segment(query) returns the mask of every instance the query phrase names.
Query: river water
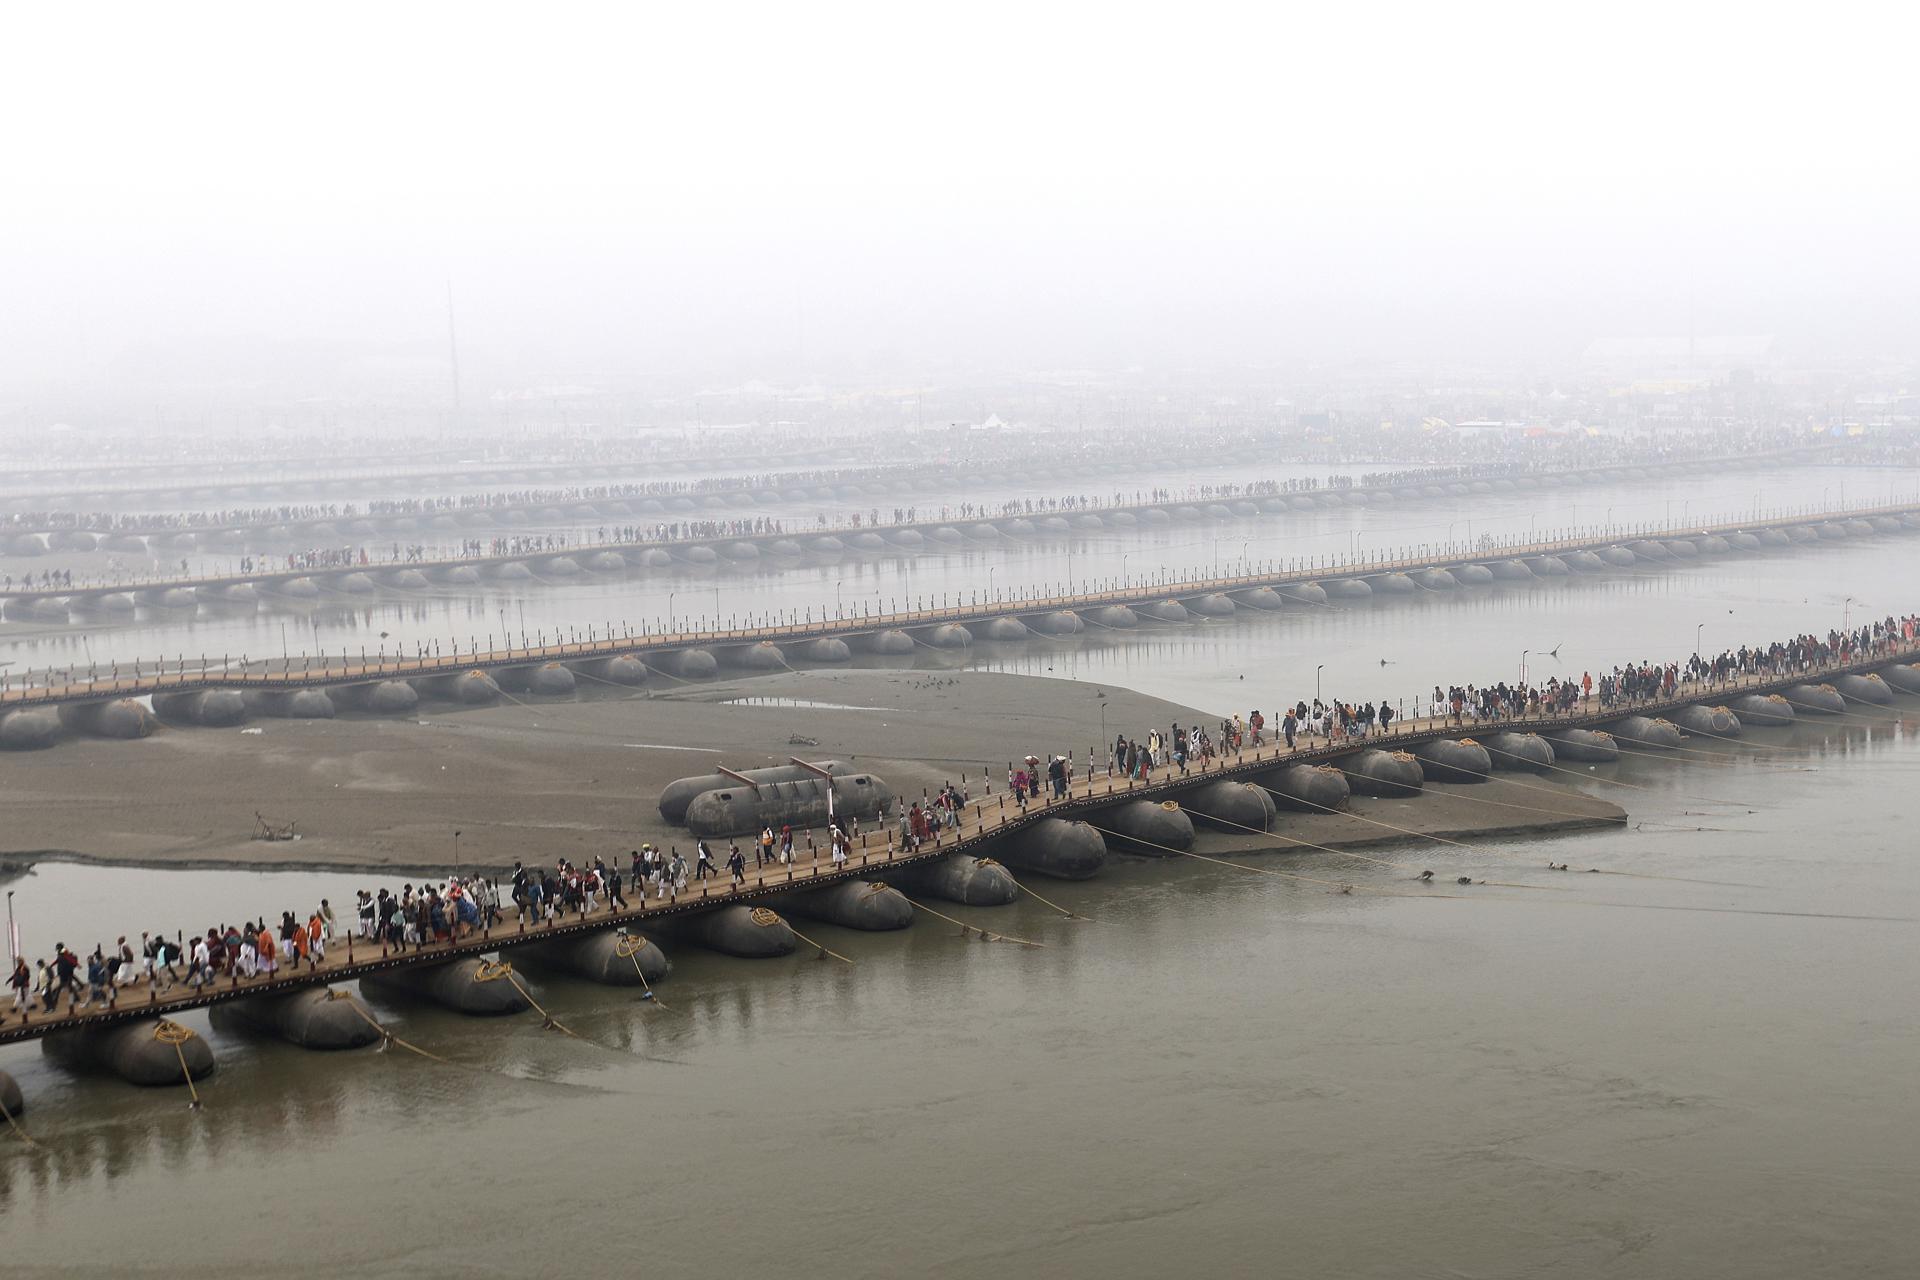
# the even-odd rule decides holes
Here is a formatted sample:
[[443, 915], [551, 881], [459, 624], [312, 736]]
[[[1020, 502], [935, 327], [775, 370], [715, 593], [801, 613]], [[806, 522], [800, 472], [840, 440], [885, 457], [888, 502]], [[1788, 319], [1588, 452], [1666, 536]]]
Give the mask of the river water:
[[[801, 958], [749, 964], [676, 945], [662, 1010], [619, 991], [548, 979], [541, 1002], [594, 1045], [543, 1032], [535, 1018], [480, 1023], [418, 1006], [375, 1006], [398, 1033], [459, 1065], [390, 1052], [316, 1055], [193, 1018], [222, 1059], [197, 1114], [177, 1094], [63, 1075], [30, 1046], [0, 1052], [27, 1092], [44, 1155], [0, 1144], [0, 1265], [28, 1272], [326, 1264], [371, 1274], [609, 1270], [721, 1275], [756, 1267], [821, 1277], [1107, 1275], [1810, 1277], [1906, 1274], [1916, 1247], [1920, 930], [1905, 786], [1920, 777], [1920, 702], [1900, 707], [1562, 776], [1629, 809], [1629, 828], [1574, 836], [1372, 850], [1403, 868], [1278, 849], [1242, 862], [1358, 889], [1189, 861], [1118, 860], [1097, 881], [1035, 886], [1098, 923], [1065, 922], [1037, 903], [953, 912], [1047, 945], [1037, 950], [963, 940], [937, 920], [891, 936], [807, 928], [855, 965]], [[1907, 540], [1895, 537], [1604, 578], [977, 652], [980, 666], [1125, 685], [1222, 713], [1309, 695], [1316, 675], [1340, 697], [1411, 699], [1435, 682], [1553, 674], [1686, 653], [1701, 622], [1706, 649], [1910, 609]], [[132, 930], [346, 899], [367, 877], [135, 871], [47, 864], [12, 882], [30, 948]], [[579, 609], [583, 585], [525, 592], [529, 611]], [[396, 607], [443, 628], [452, 602], [409, 602]], [[1536, 887], [1453, 886], [1454, 873]], [[1440, 887], [1413, 884], [1414, 866], [1439, 871]], [[1607, 874], [1551, 873], [1550, 859]]]
[[[791, 565], [677, 565], [672, 568], [521, 583], [486, 581], [478, 588], [440, 586], [361, 599], [332, 595], [315, 602], [271, 601], [259, 607], [206, 606], [186, 611], [143, 608], [128, 620], [81, 620], [69, 625], [0, 623], [0, 669], [14, 678], [51, 667], [84, 671], [166, 656], [169, 663], [289, 657], [297, 667], [303, 655], [414, 652], [419, 646], [468, 649], [661, 627], [855, 614], [902, 608], [1171, 579], [1181, 574], [1230, 573], [1465, 545], [1484, 537], [1521, 539], [1605, 528], [1629, 536], [1638, 526], [1729, 521], [1797, 506], [1831, 507], [1915, 500], [1920, 472], [1889, 468], [1820, 468], [1811, 474], [1785, 469], [1476, 498], [1467, 509], [1434, 502], [1395, 508], [1354, 508], [1001, 541], [913, 555], [856, 555]], [[1198, 469], [1174, 477], [1184, 483], [1221, 483], [1232, 474]], [[226, 571], [232, 558], [208, 557], [207, 568]], [[1022, 490], [1011, 485], [991, 492], [996, 501]]]

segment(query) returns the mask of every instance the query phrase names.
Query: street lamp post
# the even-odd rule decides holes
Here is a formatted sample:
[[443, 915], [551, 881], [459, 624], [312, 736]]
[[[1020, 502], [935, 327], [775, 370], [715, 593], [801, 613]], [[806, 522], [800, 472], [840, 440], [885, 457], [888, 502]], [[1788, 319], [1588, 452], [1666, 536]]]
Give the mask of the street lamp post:
[[1322, 685], [1321, 674], [1324, 669], [1324, 664], [1321, 664], [1316, 667], [1316, 704], [1321, 703]]

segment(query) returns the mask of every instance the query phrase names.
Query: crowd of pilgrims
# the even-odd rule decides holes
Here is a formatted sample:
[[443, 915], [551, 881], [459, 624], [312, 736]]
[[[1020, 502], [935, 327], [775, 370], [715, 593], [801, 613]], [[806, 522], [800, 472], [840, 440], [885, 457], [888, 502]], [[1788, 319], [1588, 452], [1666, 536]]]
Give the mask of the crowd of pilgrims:
[[[647, 843], [632, 852], [626, 877], [617, 858], [580, 867], [564, 859], [542, 870], [514, 862], [504, 902], [497, 882], [481, 875], [355, 894], [356, 937], [395, 949], [460, 939], [501, 921], [507, 903], [522, 923], [631, 907], [627, 887], [639, 902], [673, 897], [725, 870], [734, 885], [744, 883], [749, 856], [756, 869], [797, 860], [794, 829], [767, 827], [743, 849], [736, 839], [720, 864], [706, 839], [695, 841], [694, 860]], [[84, 959], [59, 942], [51, 960], [17, 957], [9, 979], [15, 1010], [54, 1009], [63, 997], [77, 1010], [110, 1003], [118, 991], [146, 984], [161, 992], [181, 983], [197, 989], [229, 975], [245, 979], [322, 963], [339, 927], [332, 905], [325, 899], [310, 913], [283, 912], [276, 926], [265, 921], [215, 926], [192, 938], [144, 932], [137, 948], [123, 935], [111, 950], [99, 943]], [[1750, 676], [1779, 677], [1911, 651], [1920, 635], [1920, 614], [1891, 615], [1852, 627], [1662, 664], [1644, 662], [1574, 679], [1435, 687], [1427, 711], [1464, 724], [1567, 712], [1596, 697], [1601, 707], [1629, 706]], [[1284, 707], [1276, 724], [1258, 709], [1224, 718], [1216, 727], [1173, 724], [1138, 737], [1120, 733], [1108, 747], [1107, 776], [1142, 777], [1163, 766], [1185, 768], [1281, 740], [1291, 749], [1304, 739], [1331, 743], [1386, 735], [1401, 712], [1393, 701], [1357, 703], [1317, 698]], [[897, 808], [899, 845], [915, 850], [943, 828], [957, 828], [972, 797], [964, 783], [949, 783], [933, 795]], [[1037, 800], [1044, 785], [1055, 797], [1067, 794], [1075, 766], [1070, 753], [1026, 757], [1006, 771], [1009, 795]], [[828, 855], [835, 866], [846, 863], [859, 832], [858, 819], [835, 819], [827, 829]], [[808, 858], [818, 853], [811, 830], [803, 833]], [[1089, 752], [1087, 777], [1098, 767]]]
[[[1383, 456], [1433, 461], [1427, 475], [1464, 473], [1463, 460], [1481, 475], [1734, 456], [1805, 446], [1807, 434], [1797, 427], [1726, 424], [1669, 434], [1591, 434], [1580, 430], [1455, 432], [1407, 422], [1386, 433], [1337, 431], [1303, 425], [1283, 438], [1243, 430], [1165, 434], [1166, 458], [1251, 446], [1273, 455], [1275, 461], [1368, 462]], [[199, 513], [115, 514], [105, 512], [37, 511], [0, 517], [0, 534], [7, 524], [114, 529], [167, 520], [180, 529], [257, 521], [270, 523], [369, 514], [419, 514], [488, 506], [701, 494], [745, 488], [780, 488], [879, 482], [924, 474], [925, 460], [885, 467], [816, 468], [606, 485], [551, 486], [427, 498], [396, 498], [354, 502], [276, 504]], [[335, 459], [279, 458], [263, 452], [259, 441], [247, 440], [241, 462], [227, 451], [206, 460], [204, 472], [154, 477], [147, 490], [225, 485], [289, 485], [315, 481], [342, 484], [391, 480], [417, 487], [458, 470], [472, 472], [484, 465], [411, 467], [360, 478], [300, 471]], [[611, 457], [607, 440], [589, 436], [567, 441], [522, 466], [659, 467], [663, 461], [654, 451], [623, 449]], [[1029, 437], [1023, 432], [982, 436], [973, 450], [937, 450], [931, 460], [942, 466], [984, 466], [1025, 454]], [[1065, 437], [1050, 445], [1051, 456], [1064, 463], [1110, 460], [1112, 446], [1107, 431], [1090, 428], [1080, 441]], [[1911, 461], [1917, 446], [1907, 441], [1856, 439], [1845, 443], [1854, 456], [1869, 461]], [[71, 471], [41, 472], [24, 458], [0, 469], [35, 485], [100, 485], [111, 477], [82, 478]], [[342, 442], [340, 455], [373, 460], [390, 457], [390, 439]], [[264, 463], [284, 469], [286, 474], [238, 475], [237, 468]]]
[[[30, 570], [20, 576], [20, 590], [47, 590], [73, 587], [72, 570], [43, 570], [37, 577]], [[14, 588], [15, 580], [11, 572], [0, 576], [0, 590], [10, 590]]]
[[[813, 832], [768, 827], [744, 849], [736, 839], [721, 863], [707, 840], [696, 840], [693, 861], [676, 847], [668, 852], [649, 842], [632, 851], [625, 875], [618, 858], [577, 865], [565, 858], [544, 869], [514, 862], [503, 894], [500, 882], [483, 875], [455, 876], [441, 883], [404, 884], [399, 892], [358, 890], [349, 927], [359, 940], [393, 950], [461, 940], [503, 922], [510, 909], [516, 922], [535, 925], [561, 918], [628, 909], [652, 899], [668, 900], [726, 871], [735, 885], [743, 883], [749, 861], [756, 868], [791, 864], [819, 853]], [[145, 987], [162, 994], [182, 985], [197, 990], [221, 981], [270, 978], [283, 970], [312, 969], [324, 963], [343, 925], [329, 899], [308, 913], [282, 912], [277, 925], [262, 920], [212, 926], [192, 937], [144, 932], [137, 947], [122, 935], [111, 949], [100, 943], [84, 958], [58, 942], [51, 959], [17, 958], [9, 980], [16, 1012], [54, 1012], [64, 999], [72, 1013], [109, 1005], [123, 992]], [[835, 867], [846, 864], [859, 834], [858, 818], [835, 819], [826, 830], [827, 856]], [[934, 800], [915, 802], [901, 813], [902, 843], [917, 847], [933, 827]], [[939, 795], [956, 825], [966, 798], [957, 786]]]
[[1912, 647], [1920, 630], [1920, 615], [1889, 616], [1842, 630], [1830, 630], [1823, 636], [1806, 633], [1762, 646], [1743, 645], [1711, 657], [1695, 654], [1684, 663], [1657, 664], [1644, 662], [1615, 669], [1597, 683], [1602, 706], [1624, 705], [1667, 697], [1687, 684], [1717, 684], [1747, 676], [1787, 676], [1816, 669], [1868, 660]]
[[[1920, 637], [1920, 614], [1884, 618], [1821, 636], [1807, 633], [1763, 646], [1745, 645], [1709, 657], [1698, 653], [1683, 663], [1621, 665], [1599, 676], [1584, 671], [1578, 678], [1553, 676], [1540, 683], [1520, 681], [1434, 687], [1431, 702], [1414, 701], [1412, 716], [1438, 715], [1462, 724], [1575, 713], [1584, 703], [1610, 709], [1683, 695], [1690, 686], [1719, 686], [1744, 677], [1779, 677], [1911, 651]], [[1257, 709], [1223, 719], [1216, 728], [1174, 724], [1139, 737], [1119, 734], [1107, 749], [1106, 775], [1141, 778], [1163, 765], [1183, 768], [1281, 740], [1290, 750], [1303, 740], [1333, 743], [1384, 736], [1408, 713], [1403, 704], [1386, 699], [1361, 703], [1317, 698], [1281, 709], [1277, 724]], [[1071, 754], [1050, 756], [1045, 765], [1029, 755], [1024, 766], [1009, 766], [1008, 785], [1012, 794], [1036, 798], [1043, 786], [1062, 796], [1073, 778]], [[1098, 766], [1090, 755], [1085, 768], [1090, 777]]]
[[[78, 529], [106, 533], [268, 528], [297, 522], [396, 516], [430, 517], [442, 514], [555, 506], [559, 504], [853, 482], [874, 482], [880, 472], [778, 474], [762, 477], [718, 477], [695, 481], [524, 490], [436, 497], [145, 514], [57, 511], [18, 513], [0, 517], [0, 530]], [[918, 519], [967, 519], [1099, 510], [1155, 503], [1265, 497], [1318, 491], [1524, 476], [1542, 468], [1521, 461], [1503, 461], [1264, 481], [1156, 487], [1101, 495], [1078, 494], [947, 505], [921, 512], [914, 506], [893, 508], [893, 524], [912, 524]], [[667, 524], [600, 527], [600, 541], [659, 541], [730, 534], [779, 533], [778, 521], [756, 520], [678, 522]], [[880, 525], [878, 508], [850, 517], [852, 527]], [[829, 517], [819, 513], [814, 527], [829, 527]]]
[[[686, 496], [751, 490], [884, 482], [889, 477], [886, 469], [863, 468], [713, 477], [679, 481], [654, 481], [612, 485], [522, 489], [432, 497], [377, 499], [361, 502], [286, 504], [184, 512], [122, 512], [58, 510], [23, 511], [0, 515], [0, 536], [14, 531], [69, 528], [110, 533], [124, 531], [187, 531], [380, 516], [421, 516], [569, 503]], [[900, 475], [910, 474], [905, 468], [895, 468]]]

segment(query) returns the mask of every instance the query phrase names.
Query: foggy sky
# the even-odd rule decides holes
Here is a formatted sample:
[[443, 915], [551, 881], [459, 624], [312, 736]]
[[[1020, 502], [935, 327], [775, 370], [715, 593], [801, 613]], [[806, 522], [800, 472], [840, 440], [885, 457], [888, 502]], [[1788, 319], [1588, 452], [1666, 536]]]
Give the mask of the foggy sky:
[[455, 290], [464, 356], [481, 382], [613, 370], [785, 376], [844, 367], [1116, 365], [1455, 358], [1554, 363], [1608, 334], [1773, 333], [1790, 352], [1912, 358], [1920, 164], [1900, 38], [1872, 17], [1659, 6], [1444, 8], [1001, 6], [397, 6], [16, 7], [0, 72], [0, 384], [15, 387], [173, 372], [219, 378], [346, 353], [444, 351], [448, 280]]

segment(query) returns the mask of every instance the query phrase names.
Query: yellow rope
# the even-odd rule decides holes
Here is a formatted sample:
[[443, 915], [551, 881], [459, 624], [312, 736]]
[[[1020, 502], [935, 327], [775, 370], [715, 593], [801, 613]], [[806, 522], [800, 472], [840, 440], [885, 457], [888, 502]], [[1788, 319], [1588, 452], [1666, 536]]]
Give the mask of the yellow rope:
[[1583, 814], [1574, 812], [1493, 800], [1477, 794], [1464, 792], [1429, 791], [1423, 790], [1423, 796], [1430, 798], [1453, 799], [1491, 806], [1508, 808], [1554, 816], [1624, 824], [1626, 820], [1625, 816], [1615, 819], [1601, 815]]
[[[1689, 737], [1700, 736], [1732, 743], [1751, 749], [1764, 751], [1787, 752], [1803, 754], [1807, 752], [1807, 747], [1788, 744], [1759, 742], [1741, 735], [1724, 734], [1697, 728], [1684, 728], [1683, 732]], [[1717, 710], [1729, 710], [1725, 708], [1713, 708]]]
[[481, 959], [475, 973], [474, 982], [479, 983], [507, 980], [516, 990], [542, 1017], [544, 1028], [557, 1030], [575, 1039], [583, 1039], [562, 1024], [543, 1008], [516, 976], [510, 961], [492, 962]]
[[[788, 926], [795, 936], [805, 942], [816, 947], [823, 956], [829, 956], [853, 966], [855, 962], [850, 959], [831, 950], [797, 930], [788, 921]], [[776, 914], [767, 910], [767, 914], [780, 918]], [[767, 909], [761, 908], [755, 912]]]
[[156, 1041], [174, 1046], [184, 1079], [190, 1091], [190, 1109], [199, 1110], [201, 1103], [192, 1076], [184, 1057], [183, 1044], [197, 1037], [192, 1030], [166, 1019], [162, 1019], [155, 1025], [153, 1037]]
[[1090, 918], [1061, 906], [1044, 897], [1014, 877], [1009, 873], [1009, 877], [1020, 891], [1025, 892], [1051, 909], [1057, 911], [1068, 920], [1084, 922], [1097, 922]]
[[[1334, 855], [1398, 869], [1424, 872], [1424, 868], [1377, 859], [1350, 851], [1316, 844], [1293, 837], [1257, 829], [1209, 815], [1209, 820], [1274, 839], [1326, 852]], [[1514, 888], [1549, 891], [1559, 891], [1559, 886], [1544, 886], [1482, 880], [1478, 883]], [[1368, 821], [1356, 814], [1344, 813], [1339, 815]], [[1417, 836], [1425, 833], [1408, 832]], [[1459, 847], [1471, 849], [1471, 846], [1462, 845]]]
[[[1644, 784], [1637, 784], [1559, 765], [1539, 766], [1528, 761], [1534, 767], [1543, 767], [1581, 779], [1606, 785], [1641, 791], [1653, 792], [1661, 789]], [[1670, 792], [1676, 795], [1710, 804], [1743, 807], [1741, 803], [1703, 795], [1699, 793]], [[1516, 754], [1482, 746], [1491, 753], [1502, 755], [1512, 759], [1526, 759]], [[1510, 785], [1546, 790], [1550, 789], [1509, 779]], [[1630, 752], [1637, 755], [1648, 753]]]
[[[1255, 867], [1210, 857], [1163, 845], [1137, 837], [1125, 836], [1094, 826], [1096, 831], [1141, 845], [1161, 849], [1168, 853], [1258, 874], [1272, 875], [1299, 881], [1330, 886], [1342, 894], [1351, 894], [1358, 889], [1362, 892], [1384, 894], [1388, 891], [1372, 889], [1343, 882], [1279, 871], [1271, 868]], [[1394, 894], [1389, 896], [1409, 896]], [[1326, 850], [1335, 853], [1340, 851]]]
[[936, 917], [958, 925], [962, 931], [962, 937], [971, 930], [978, 932], [983, 941], [1006, 941], [1029, 947], [1044, 948], [1045, 944], [1009, 935], [991, 933], [983, 927], [968, 924], [908, 897], [911, 905]]
[[1625, 745], [1619, 735], [1614, 735], [1616, 750], [1622, 754], [1660, 759], [1675, 763], [1676, 753], [1706, 758], [1690, 762], [1714, 767], [1729, 768], [1739, 767], [1737, 762], [1726, 760], [1725, 753], [1711, 752], [1700, 749], [1681, 746], [1654, 746], [1643, 744]]
[[572, 1038], [584, 1039], [556, 1019], [536, 1001], [532, 995], [512, 971], [510, 965], [503, 961], [502, 966], [506, 971], [504, 976], [543, 1019], [543, 1028], [556, 1030]]
[[495, 981], [510, 977], [513, 971], [510, 962], [504, 961], [496, 962], [484, 960], [479, 961], [473, 981], [483, 983]]
[[639, 685], [630, 685], [596, 676], [584, 670], [574, 669], [575, 677], [585, 679], [610, 686], [627, 692], [631, 694], [650, 694], [644, 683]]
[[397, 1036], [377, 1020], [356, 1000], [347, 993], [329, 990], [328, 999], [348, 999], [352, 1010], [378, 1032], [386, 1043], [392, 1043], [428, 1059], [448, 1065], [463, 1066], [413, 1044]]
[[27, 1134], [9, 1108], [0, 1102], [0, 1117], [4, 1117], [14, 1134], [29, 1146], [38, 1149], [43, 1149], [40, 1144]]
[[[1329, 814], [1368, 823], [1401, 833], [1465, 849], [1496, 858], [1500, 856], [1496, 851], [1480, 846], [1476, 846], [1433, 834], [1399, 827], [1346, 810], [1338, 810], [1294, 796], [1287, 796], [1290, 801], [1311, 805]], [[1635, 873], [1595, 868], [1587, 868], [1589, 873], [1717, 885], [1729, 887], [1747, 887], [1762, 888], [1766, 887], [1737, 882], [1728, 882], [1682, 877], [1663, 876], [1651, 873]], [[1477, 803], [1498, 804], [1503, 803], [1461, 793], [1429, 792], [1422, 791], [1423, 796], [1451, 797], [1470, 800]], [[1530, 810], [1530, 806], [1508, 805], [1508, 807]], [[1511, 785], [1525, 785], [1509, 779], [1504, 781]], [[1511, 887], [1534, 888], [1543, 888], [1548, 886], [1516, 886]], [[1542, 809], [1533, 811], [1552, 813], [1556, 811]], [[1276, 795], [1282, 794], [1270, 788], [1264, 788]], [[1326, 851], [1345, 853], [1339, 850], [1329, 849]]]
[[638, 957], [648, 944], [648, 940], [641, 934], [622, 933], [616, 943], [616, 956], [630, 959], [633, 964], [645, 992], [645, 999], [663, 1009], [672, 1011], [670, 1007], [659, 1001], [645, 975]]

